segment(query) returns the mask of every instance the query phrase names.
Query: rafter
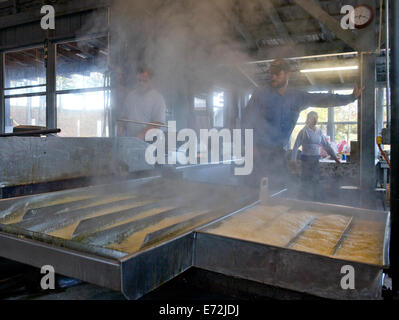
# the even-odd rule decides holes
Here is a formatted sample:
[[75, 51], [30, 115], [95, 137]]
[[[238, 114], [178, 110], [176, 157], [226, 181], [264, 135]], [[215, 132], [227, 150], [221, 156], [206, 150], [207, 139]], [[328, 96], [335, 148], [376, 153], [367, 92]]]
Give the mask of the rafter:
[[258, 0], [274, 26], [277, 33], [281, 38], [285, 39], [288, 44], [292, 44], [294, 43], [289, 34], [288, 30], [278, 14], [278, 13], [274, 7], [272, 2], [269, 0]]
[[331, 16], [318, 5], [311, 1], [305, 0], [294, 0], [295, 4], [296, 3], [309, 14], [319, 22], [326, 26], [329, 30], [335, 33], [337, 37], [344, 41], [348, 45], [355, 49], [358, 47], [355, 35], [353, 34], [351, 30], [345, 30], [341, 28], [340, 23]]
[[[226, 11], [221, 5], [219, 1], [212, 1], [212, 2], [217, 8], [233, 26], [236, 30], [244, 39], [247, 43], [250, 49], [255, 49], [259, 48], [258, 44], [257, 43], [252, 35], [242, 23], [240, 22], [238, 17], [233, 13], [229, 11]], [[226, 0], [229, 1], [231, 0]]]

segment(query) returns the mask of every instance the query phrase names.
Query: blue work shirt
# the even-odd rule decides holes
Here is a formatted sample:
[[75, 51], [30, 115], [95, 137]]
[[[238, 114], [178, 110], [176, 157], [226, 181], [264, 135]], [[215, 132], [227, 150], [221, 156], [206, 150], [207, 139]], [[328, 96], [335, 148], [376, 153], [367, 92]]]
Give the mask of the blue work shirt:
[[277, 89], [266, 86], [255, 91], [247, 105], [243, 113], [242, 128], [247, 129], [254, 129], [254, 145], [261, 147], [285, 147], [288, 143], [290, 137], [299, 117], [300, 112], [309, 107], [327, 107], [344, 106], [356, 100], [356, 98], [353, 94], [347, 95], [342, 95], [326, 93], [310, 93], [303, 91], [288, 88], [285, 94], [281, 95]]

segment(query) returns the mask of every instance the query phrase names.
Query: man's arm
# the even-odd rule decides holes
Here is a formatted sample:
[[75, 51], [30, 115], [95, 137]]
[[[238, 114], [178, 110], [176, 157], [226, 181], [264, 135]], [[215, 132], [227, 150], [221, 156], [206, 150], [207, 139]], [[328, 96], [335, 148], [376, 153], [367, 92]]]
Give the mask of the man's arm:
[[344, 106], [357, 100], [361, 95], [364, 88], [359, 88], [357, 84], [355, 83], [354, 89], [352, 94], [348, 95], [344, 95], [325, 93], [310, 93], [304, 92], [301, 98], [301, 102], [300, 103], [303, 109], [310, 107], [329, 107]]
[[[145, 136], [148, 131], [152, 129], [160, 129], [160, 127], [151, 125], [148, 125], [135, 136], [140, 139], [145, 140]], [[154, 122], [151, 123], [157, 124], [164, 125], [164, 123], [154, 121]]]

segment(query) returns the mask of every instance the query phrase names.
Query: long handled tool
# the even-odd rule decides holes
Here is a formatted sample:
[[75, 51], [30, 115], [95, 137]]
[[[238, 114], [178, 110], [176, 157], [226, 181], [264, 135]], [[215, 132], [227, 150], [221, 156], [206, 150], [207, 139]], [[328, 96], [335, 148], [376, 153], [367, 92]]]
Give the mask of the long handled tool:
[[123, 119], [120, 119], [116, 121], [122, 122], [135, 123], [133, 124], [149, 125], [153, 126], [169, 128], [169, 126], [155, 123], [145, 122], [138, 121], [132, 120]]
[[26, 136], [39, 135], [43, 135], [59, 133], [61, 132], [61, 129], [48, 129], [44, 130], [38, 130], [21, 132], [17, 132], [4, 134], [0, 134], [0, 137], [9, 137]]

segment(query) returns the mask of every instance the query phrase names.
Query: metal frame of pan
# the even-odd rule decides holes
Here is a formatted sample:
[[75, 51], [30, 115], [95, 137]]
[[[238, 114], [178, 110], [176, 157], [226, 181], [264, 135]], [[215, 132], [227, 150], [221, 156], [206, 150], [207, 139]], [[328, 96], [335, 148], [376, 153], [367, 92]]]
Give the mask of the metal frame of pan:
[[[382, 299], [383, 270], [389, 267], [388, 253], [389, 249], [390, 227], [390, 213], [350, 207], [278, 198], [270, 199], [270, 204], [288, 206], [299, 209], [360, 217], [385, 221], [385, 226], [383, 250], [383, 266], [375, 265], [329, 257], [282, 247], [273, 246], [250, 241], [213, 234], [207, 231], [207, 226], [196, 230], [196, 245], [194, 266], [198, 268], [269, 285], [331, 299]], [[341, 274], [342, 266], [351, 265], [355, 271], [355, 290], [344, 290], [341, 286], [341, 281], [345, 274]], [[377, 217], [382, 214], [386, 215], [382, 218]]]
[[[209, 222], [200, 227], [194, 228], [175, 238], [148, 249], [132, 254], [123, 254], [109, 250], [104, 251], [84, 245], [80, 246], [72, 241], [62, 241], [58, 243], [50, 243], [38, 238], [33, 234], [22, 235], [7, 229], [0, 230], [0, 256], [6, 258], [40, 268], [45, 265], [52, 265], [57, 273], [122, 292], [128, 299], [137, 299], [160, 286], [193, 266], [200, 268], [279, 287], [285, 288], [333, 299], [381, 299], [383, 267], [321, 256], [285, 248], [280, 248], [242, 240], [213, 235], [206, 232], [206, 228], [260, 203], [258, 201], [241, 209]], [[274, 198], [271, 202], [314, 210], [319, 210], [335, 213], [371, 217], [382, 212], [348, 207]], [[356, 269], [356, 290], [344, 290], [339, 286], [342, 275], [340, 271], [342, 266], [350, 264]], [[384, 266], [388, 266], [387, 255], [390, 232], [388, 223], [386, 223], [384, 250]], [[389, 222], [389, 214], [385, 215]]]

